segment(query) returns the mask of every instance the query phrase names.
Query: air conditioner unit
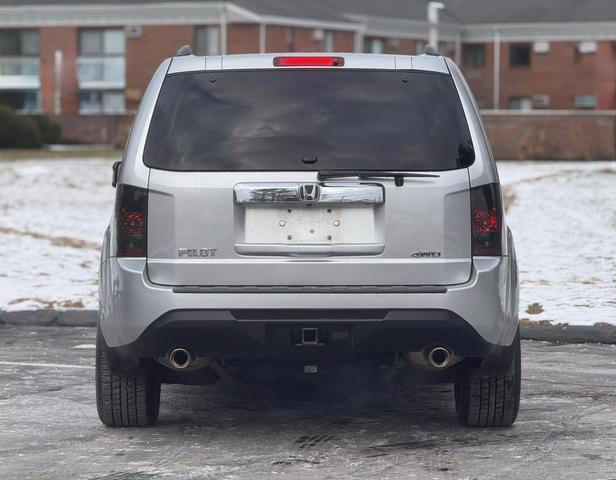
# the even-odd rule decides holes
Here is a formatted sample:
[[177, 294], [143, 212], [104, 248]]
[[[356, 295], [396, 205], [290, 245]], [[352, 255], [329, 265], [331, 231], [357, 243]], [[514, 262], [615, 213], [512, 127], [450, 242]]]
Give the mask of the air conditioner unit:
[[595, 109], [597, 106], [597, 99], [596, 95], [589, 94], [585, 95], [576, 95], [574, 98], [574, 102], [575, 108], [584, 109]]
[[550, 43], [546, 41], [535, 41], [533, 45], [533, 49], [534, 53], [541, 54], [545, 54], [550, 52]]
[[583, 41], [578, 44], [578, 49], [579, 53], [583, 54], [587, 54], [596, 53], [597, 51], [597, 42], [593, 41]]
[[541, 94], [537, 94], [539, 95], [533, 95], [532, 100], [533, 108], [540, 109], [544, 109], [549, 108], [550, 104], [550, 99], [549, 95]]
[[125, 30], [127, 39], [128, 38], [139, 38], [141, 35], [141, 26], [139, 25], [128, 25], [130, 26], [126, 26]]

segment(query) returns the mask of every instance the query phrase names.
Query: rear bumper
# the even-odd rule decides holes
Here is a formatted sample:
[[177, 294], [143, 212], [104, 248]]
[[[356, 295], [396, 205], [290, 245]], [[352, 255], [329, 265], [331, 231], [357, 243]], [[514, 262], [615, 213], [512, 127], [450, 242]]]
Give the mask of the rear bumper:
[[216, 356], [252, 354], [267, 351], [271, 346], [267, 331], [317, 324], [330, 328], [347, 323], [352, 333], [352, 343], [343, 347], [368, 351], [409, 351], [433, 342], [447, 343], [458, 353], [483, 358], [492, 348], [511, 346], [517, 329], [517, 269], [511, 257], [485, 258], [475, 259], [472, 276], [469, 282], [432, 293], [419, 292], [413, 293], [252, 293], [178, 293], [171, 288], [149, 283], [144, 259], [107, 258], [101, 265], [99, 325], [108, 348], [125, 347], [137, 354], [158, 354], [170, 347], [170, 342], [185, 341], [194, 346], [196, 352]]
[[[440, 310], [284, 310], [270, 311], [237, 309], [233, 310], [179, 310], [167, 312], [155, 321], [132, 343], [117, 347], [107, 347], [107, 354], [114, 369], [132, 371], [140, 369], [139, 360], [165, 356], [172, 348], [181, 347], [200, 357], [231, 358], [276, 356], [303, 360], [325, 358], [346, 353], [373, 353], [419, 351], [427, 346], [436, 344], [449, 346], [457, 355], [481, 359], [483, 371], [503, 371], [510, 363], [510, 348], [487, 343], [466, 321], [450, 311]], [[301, 337], [306, 328], [315, 332], [315, 343], [304, 344]]]

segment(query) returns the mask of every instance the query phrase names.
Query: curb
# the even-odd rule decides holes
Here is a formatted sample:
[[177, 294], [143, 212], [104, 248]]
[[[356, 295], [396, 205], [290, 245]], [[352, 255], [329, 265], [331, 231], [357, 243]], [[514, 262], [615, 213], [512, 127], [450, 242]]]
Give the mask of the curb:
[[548, 324], [520, 324], [520, 331], [521, 338], [527, 340], [544, 341], [558, 343], [569, 343], [573, 344], [586, 343], [611, 344], [616, 344], [616, 326], [579, 326], [563, 324], [554, 325]]
[[[573, 326], [565, 324], [555, 325], [523, 322], [520, 326], [521, 338], [525, 340], [544, 341], [558, 343], [583, 343], [616, 344], [616, 326]], [[66, 311], [46, 310], [35, 310], [33, 311], [20, 311], [8, 312], [0, 311], [0, 324], [5, 324], [25, 326], [51, 326], [74, 327], [95, 327], [97, 323], [97, 310], [70, 310]]]
[[74, 327], [95, 327], [97, 324], [97, 317], [98, 311], [94, 310], [70, 310], [66, 311], [46, 310], [35, 310], [33, 311], [18, 311], [8, 312], [0, 311], [0, 324], [5, 324], [25, 326], [51, 326]]

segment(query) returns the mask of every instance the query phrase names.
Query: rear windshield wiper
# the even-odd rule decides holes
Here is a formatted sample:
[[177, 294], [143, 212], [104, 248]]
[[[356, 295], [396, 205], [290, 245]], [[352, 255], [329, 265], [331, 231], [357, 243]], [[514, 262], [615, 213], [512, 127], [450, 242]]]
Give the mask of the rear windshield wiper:
[[320, 181], [333, 178], [354, 177], [364, 178], [393, 177], [396, 186], [402, 186], [404, 183], [404, 178], [437, 178], [440, 176], [436, 174], [400, 172], [385, 170], [320, 170], [318, 173], [318, 178]]

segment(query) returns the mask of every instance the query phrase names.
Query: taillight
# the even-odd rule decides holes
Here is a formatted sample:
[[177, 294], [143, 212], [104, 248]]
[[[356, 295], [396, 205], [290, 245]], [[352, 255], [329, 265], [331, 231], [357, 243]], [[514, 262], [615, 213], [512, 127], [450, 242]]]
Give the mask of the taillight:
[[329, 67], [339, 67], [344, 66], [344, 57], [322, 56], [283, 56], [281, 57], [275, 57], [273, 61], [274, 66], [283, 67], [302, 67], [306, 66]]
[[475, 256], [498, 256], [502, 255], [502, 220], [503, 220], [500, 190], [498, 184], [494, 183], [471, 189], [471, 220], [472, 242], [472, 254]]
[[147, 190], [129, 185], [122, 184], [118, 188], [117, 192], [116, 211], [117, 257], [146, 257], [146, 232], [147, 210]]

